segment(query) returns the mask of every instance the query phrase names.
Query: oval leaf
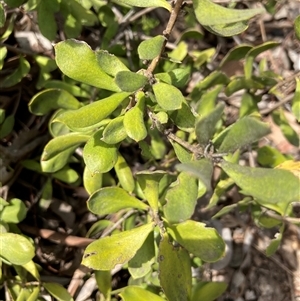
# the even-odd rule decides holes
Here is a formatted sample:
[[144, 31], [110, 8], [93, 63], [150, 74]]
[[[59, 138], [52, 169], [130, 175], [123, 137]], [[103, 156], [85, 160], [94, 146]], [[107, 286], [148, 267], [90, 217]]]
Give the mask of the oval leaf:
[[84, 42], [72, 39], [60, 42], [55, 45], [55, 56], [56, 62], [61, 71], [69, 77], [78, 81], [100, 88], [112, 91], [118, 91], [120, 90], [114, 82], [113, 78], [106, 74], [100, 67], [97, 61], [96, 55], [88, 45]]
[[300, 180], [290, 172], [286, 170], [261, 168], [254, 168], [233, 164], [225, 161], [221, 163], [222, 169], [229, 175], [242, 190], [243, 194], [247, 194], [253, 197], [261, 204], [285, 204], [287, 205], [292, 202], [296, 202], [300, 200]]
[[218, 233], [215, 228], [206, 228], [204, 223], [200, 223], [192, 220], [188, 220], [184, 222], [173, 226], [168, 227], [167, 230], [171, 235], [179, 244], [185, 248], [191, 253], [199, 257], [204, 261], [209, 262], [214, 262], [221, 258], [224, 254], [225, 248], [225, 244], [224, 242]]
[[86, 249], [84, 253], [82, 264], [90, 268], [98, 270], [110, 270], [114, 268], [117, 264], [123, 264], [127, 262], [134, 257], [136, 253], [141, 247], [148, 236], [153, 229], [154, 225], [150, 223], [134, 229], [115, 234], [109, 237], [105, 237], [94, 242], [89, 245]]
[[122, 102], [126, 97], [130, 95], [129, 93], [122, 92], [116, 93], [106, 98], [96, 101], [81, 108], [77, 110], [67, 111], [57, 116], [52, 122], [60, 122], [65, 124], [69, 128], [74, 131], [79, 131], [88, 128], [97, 127], [100, 121], [101, 121], [112, 113]]
[[228, 286], [228, 284], [224, 282], [201, 282], [196, 284], [193, 288], [193, 290], [192, 301], [200, 301], [198, 300], [212, 301], [216, 300], [219, 297], [225, 292]]
[[68, 134], [56, 137], [49, 141], [45, 147], [44, 148], [42, 155], [41, 160], [44, 161], [48, 160], [57, 155], [63, 151], [71, 147], [79, 146], [81, 144], [87, 141], [90, 137], [91, 136], [81, 134], [79, 133], [68, 133]]
[[12, 264], [19, 265], [23, 265], [27, 263], [34, 257], [35, 253], [34, 247], [32, 243], [25, 237], [18, 234], [10, 233], [0, 233], [0, 256]]
[[271, 132], [268, 124], [261, 122], [256, 117], [247, 116], [237, 121], [237, 122], [232, 125], [219, 148], [219, 152], [232, 152], [242, 147], [252, 143], [258, 140]]
[[163, 109], [168, 111], [171, 110], [176, 110], [181, 108], [182, 104], [185, 100], [180, 90], [173, 86], [168, 84], [162, 83], [157, 83], [152, 86], [157, 102]]
[[31, 100], [29, 104], [29, 108], [30, 112], [38, 116], [46, 114], [53, 110], [59, 109], [60, 108], [74, 110], [81, 108], [81, 103], [67, 91], [59, 89], [52, 89], [47, 89], [36, 94]]
[[120, 294], [121, 297], [123, 301], [164, 301], [166, 300], [159, 296], [158, 296], [147, 290], [137, 286], [127, 286]]
[[127, 134], [123, 123], [124, 117], [125, 116], [119, 116], [110, 121], [108, 125], [105, 128], [103, 132], [103, 136], [102, 140], [107, 143], [110, 144], [116, 144], [124, 140], [127, 136]]
[[92, 174], [88, 168], [86, 166], [83, 173], [83, 179], [84, 187], [88, 193], [90, 195], [102, 187], [103, 175], [104, 174], [100, 173]]
[[144, 94], [143, 92], [139, 92], [138, 94], [137, 92], [137, 101], [136, 105], [127, 112], [125, 114], [123, 122], [126, 132], [129, 137], [137, 142], [143, 140], [144, 140], [147, 135], [147, 130], [144, 121], [144, 115], [145, 99]]
[[116, 145], [110, 145], [100, 140], [102, 136], [102, 131], [98, 131], [88, 140], [83, 150], [83, 158], [86, 165], [92, 174], [99, 173], [104, 173], [110, 171], [114, 166], [116, 162], [118, 157], [118, 153]]
[[1, 213], [1, 221], [3, 222], [10, 223], [14, 223], [16, 224], [20, 222], [25, 218], [27, 213], [27, 209], [24, 203], [20, 199], [14, 198], [12, 199], [11, 199], [7, 206], [5, 206], [3, 210], [0, 211]]
[[164, 208], [164, 212], [165, 216], [170, 223], [178, 223], [186, 220], [191, 217], [194, 212], [198, 196], [198, 187], [196, 179], [192, 177], [187, 172], [183, 172], [179, 174], [177, 181], [171, 185], [171, 188], [167, 192], [165, 198], [167, 202]]
[[115, 78], [115, 81], [118, 86], [122, 91], [129, 92], [134, 92], [140, 89], [146, 85], [148, 81], [148, 78], [144, 75], [128, 71], [122, 71], [118, 72]]
[[191, 264], [191, 260], [188, 252], [183, 248], [179, 246], [175, 246], [169, 241], [167, 233], [166, 235], [165, 233], [159, 245], [159, 252], [158, 256], [159, 268], [159, 275], [160, 283], [166, 296], [168, 300], [177, 301], [190, 300], [191, 290], [192, 285]]
[[126, 191], [121, 188], [117, 187], [105, 187], [98, 190], [91, 195], [87, 202], [89, 210], [95, 214], [100, 215], [105, 215], [117, 212], [122, 209], [132, 208], [144, 210], [148, 210], [148, 206], [139, 200], [134, 197], [130, 196]]
[[140, 43], [137, 50], [139, 55], [139, 58], [143, 60], [151, 60], [158, 56], [160, 53], [162, 48], [165, 41], [165, 37], [161, 35], [158, 35], [158, 36], [151, 38]]

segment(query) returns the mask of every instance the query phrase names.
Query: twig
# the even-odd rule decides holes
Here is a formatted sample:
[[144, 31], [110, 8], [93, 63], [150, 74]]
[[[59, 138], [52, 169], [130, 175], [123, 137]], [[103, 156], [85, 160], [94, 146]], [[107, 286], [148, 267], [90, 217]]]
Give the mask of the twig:
[[164, 30], [163, 34], [165, 38], [164, 42], [161, 48], [161, 50], [158, 56], [153, 59], [147, 69], [147, 71], [146, 73], [150, 76], [152, 75], [159, 61], [163, 54], [170, 35], [179, 14], [184, 0], [177, 0], [173, 9], [172, 10], [168, 23], [165, 30]]

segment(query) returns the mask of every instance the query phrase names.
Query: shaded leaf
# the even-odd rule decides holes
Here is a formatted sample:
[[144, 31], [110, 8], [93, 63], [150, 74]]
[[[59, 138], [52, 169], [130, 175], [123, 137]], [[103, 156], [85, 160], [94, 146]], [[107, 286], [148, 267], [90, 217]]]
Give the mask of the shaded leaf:
[[176, 301], [180, 301], [189, 300], [191, 295], [192, 280], [191, 269], [191, 262], [189, 254], [185, 249], [179, 246], [175, 246], [170, 242], [167, 234], [164, 234], [160, 242], [159, 247], [158, 259], [159, 267], [159, 277], [161, 286], [168, 300]]
[[7, 76], [1, 81], [0, 82], [0, 88], [4, 88], [13, 86], [20, 82], [24, 76], [25, 77], [27, 75], [30, 69], [30, 65], [29, 63], [24, 57], [20, 56], [19, 59], [19, 65], [16, 70], [14, 70], [11, 74]]
[[57, 43], [55, 46], [55, 56], [56, 62], [61, 71], [69, 77], [78, 81], [100, 88], [112, 91], [118, 91], [120, 90], [114, 82], [113, 78], [106, 74], [100, 67], [97, 61], [96, 55], [88, 45], [84, 42], [71, 39]]
[[134, 257], [136, 253], [141, 247], [148, 236], [153, 229], [154, 226], [153, 223], [149, 223], [131, 230], [115, 234], [109, 237], [105, 237], [98, 240], [90, 244], [86, 249], [84, 253], [82, 264], [90, 268], [98, 270], [110, 270], [114, 268], [117, 264], [123, 264], [127, 262]]
[[211, 112], [204, 116], [200, 116], [197, 120], [196, 123], [195, 128], [197, 139], [200, 145], [204, 147], [205, 147], [212, 138], [215, 132], [217, 122], [221, 120], [221, 116], [222, 116], [225, 105], [222, 103], [220, 103]]
[[186, 172], [181, 172], [178, 176], [177, 180], [171, 185], [166, 194], [165, 198], [167, 202], [164, 208], [164, 214], [169, 223], [178, 223], [186, 220], [191, 217], [194, 212], [198, 196], [198, 187], [196, 179]]
[[242, 147], [252, 143], [258, 140], [271, 132], [268, 124], [261, 122], [256, 117], [246, 116], [235, 123], [229, 128], [228, 132], [219, 148], [219, 152], [232, 152]]
[[52, 122], [60, 122], [65, 124], [69, 128], [74, 131], [88, 129], [98, 126], [99, 122], [110, 115], [130, 94], [125, 92], [120, 92], [112, 95], [103, 99], [96, 101], [78, 109], [77, 110], [67, 111], [57, 116]]
[[72, 95], [68, 92], [64, 90], [54, 88], [50, 88], [42, 91], [36, 94], [31, 100], [29, 104], [29, 108], [30, 112], [36, 115], [44, 115], [48, 113], [53, 110], [60, 108], [74, 110], [81, 108], [81, 103]]
[[191, 175], [196, 177], [201, 180], [201, 181], [209, 192], [211, 189], [211, 183], [213, 171], [213, 164], [211, 160], [204, 158], [199, 160], [195, 161], [186, 162], [182, 164], [177, 164], [176, 167], [177, 170], [182, 172], [183, 171], [190, 174]]
[[221, 258], [224, 254], [225, 248], [225, 244], [221, 237], [218, 233], [215, 228], [207, 228], [204, 223], [202, 223], [190, 220], [185, 221], [185, 222], [174, 225], [167, 227], [167, 230], [173, 238], [177, 242], [191, 253], [200, 258], [204, 261], [209, 262], [214, 262]]
[[105, 215], [117, 212], [122, 209], [132, 208], [144, 210], [148, 210], [148, 206], [141, 201], [134, 197], [129, 195], [124, 189], [117, 187], [104, 187], [94, 192], [89, 198], [87, 202], [87, 205], [90, 211], [98, 215]]
[[146, 276], [151, 270], [152, 264], [154, 263], [155, 259], [154, 237], [153, 232], [151, 232], [145, 241], [142, 246], [137, 252], [133, 258], [128, 262], [128, 268], [130, 275], [134, 278], [132, 279], [137, 279]]
[[290, 172], [286, 170], [277, 169], [255, 168], [248, 167], [230, 163], [225, 161], [223, 161], [220, 165], [225, 172], [229, 175], [242, 190], [243, 194], [249, 195], [255, 198], [261, 205], [272, 204], [279, 204], [281, 203], [287, 205], [292, 202], [300, 201], [300, 192], [299, 187], [300, 183], [299, 179]]
[[[296, 76], [296, 88], [294, 96], [292, 102], [292, 111], [296, 118], [299, 123], [300, 121], [300, 78], [297, 78]], [[299, 17], [299, 24], [300, 22], [300, 15]], [[300, 28], [300, 25], [299, 26]]]
[[219, 68], [222, 68], [226, 63], [232, 61], [236, 61], [245, 58], [246, 54], [253, 48], [251, 47], [253, 46], [240, 44], [229, 50], [227, 54], [224, 57], [219, 65]]
[[294, 21], [294, 26], [295, 34], [298, 40], [300, 40], [300, 15], [296, 17]]
[[119, 152], [118, 155], [118, 159], [114, 167], [116, 173], [120, 184], [122, 187], [122, 188], [131, 193], [134, 189], [135, 188], [135, 184], [132, 172], [130, 168], [124, 158]]

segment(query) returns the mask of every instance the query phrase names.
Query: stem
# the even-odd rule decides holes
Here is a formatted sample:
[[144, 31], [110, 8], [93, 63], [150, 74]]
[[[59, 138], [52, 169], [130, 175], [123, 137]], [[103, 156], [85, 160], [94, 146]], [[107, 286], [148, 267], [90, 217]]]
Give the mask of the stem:
[[150, 77], [152, 75], [157, 65], [165, 50], [166, 45], [169, 39], [169, 37], [174, 26], [178, 16], [184, 0], [177, 0], [173, 9], [172, 10], [168, 23], [165, 30], [164, 30], [163, 34], [165, 38], [165, 40], [163, 44], [160, 52], [158, 56], [153, 59], [147, 69], [147, 73]]

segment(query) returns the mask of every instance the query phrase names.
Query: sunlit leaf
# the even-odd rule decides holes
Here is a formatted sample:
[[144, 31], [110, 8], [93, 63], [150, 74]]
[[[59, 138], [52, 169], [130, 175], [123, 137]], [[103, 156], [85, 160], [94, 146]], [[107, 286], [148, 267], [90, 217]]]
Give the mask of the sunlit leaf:
[[120, 4], [121, 4], [140, 7], [161, 7], [165, 8], [170, 11], [171, 11], [171, 6], [167, 1], [163, 0], [114, 0], [115, 3]]
[[157, 36], [141, 42], [137, 49], [139, 56], [140, 59], [145, 60], [151, 60], [158, 56], [160, 54], [163, 44], [165, 41], [165, 37], [161, 35], [159, 35]]
[[123, 301], [166, 301], [163, 298], [149, 291], [138, 286], [128, 286], [124, 288], [120, 294], [121, 297]]
[[139, 209], [143, 210], [147, 210], [148, 206], [141, 201], [134, 197], [129, 195], [124, 189], [117, 187], [104, 187], [94, 192], [90, 197], [87, 202], [89, 210], [95, 214], [100, 215], [105, 215], [117, 212], [122, 209], [131, 208]]
[[102, 238], [90, 244], [86, 249], [84, 253], [82, 264], [88, 267], [98, 270], [110, 270], [114, 268], [117, 264], [123, 264], [127, 262], [134, 257], [136, 253], [141, 247], [148, 236], [153, 229], [154, 226], [153, 223], [149, 223], [131, 230], [115, 234], [111, 236]]
[[43, 286], [56, 300], [61, 301], [73, 301], [73, 299], [69, 292], [60, 284], [56, 283], [47, 282], [43, 283]]

